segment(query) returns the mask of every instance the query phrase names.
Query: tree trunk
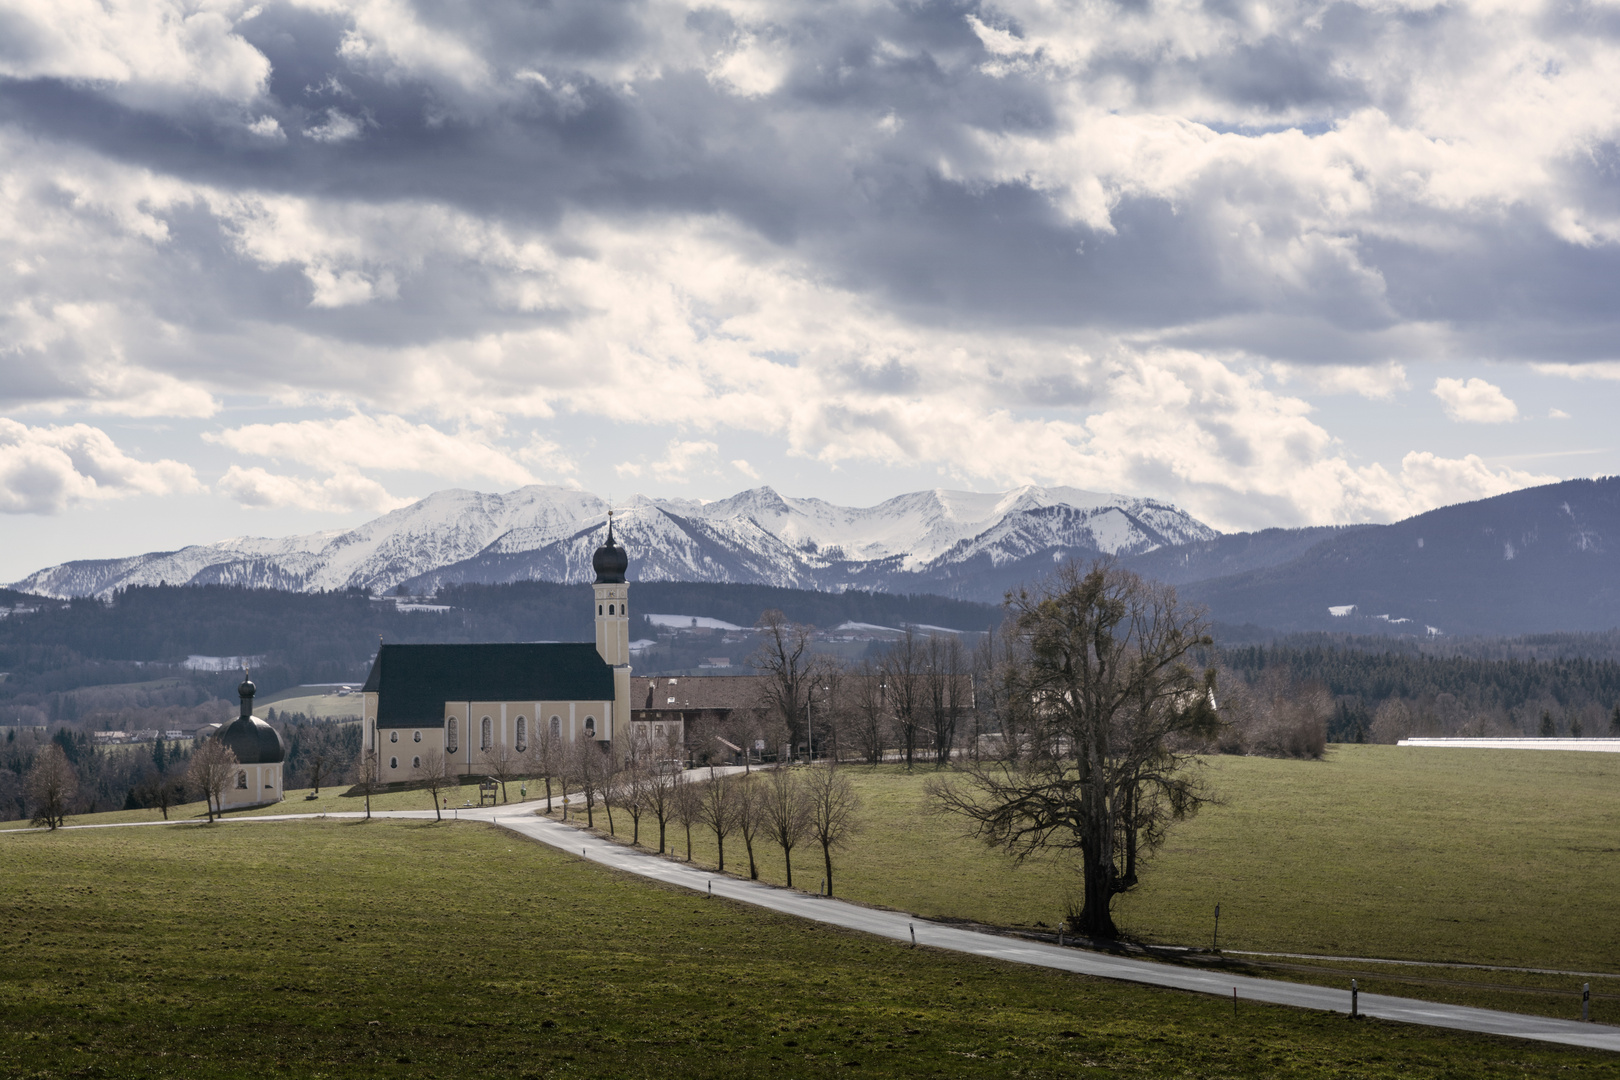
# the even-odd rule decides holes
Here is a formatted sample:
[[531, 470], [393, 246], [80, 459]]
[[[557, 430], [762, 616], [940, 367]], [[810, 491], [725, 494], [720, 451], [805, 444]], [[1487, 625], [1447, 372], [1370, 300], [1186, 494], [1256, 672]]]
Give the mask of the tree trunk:
[[790, 889], [793, 887], [791, 861], [791, 849], [784, 849], [784, 860], [786, 872], [786, 887]]
[[826, 881], [826, 896], [833, 896], [833, 874], [832, 863], [830, 855], [830, 845], [823, 843], [822, 845], [824, 854]]

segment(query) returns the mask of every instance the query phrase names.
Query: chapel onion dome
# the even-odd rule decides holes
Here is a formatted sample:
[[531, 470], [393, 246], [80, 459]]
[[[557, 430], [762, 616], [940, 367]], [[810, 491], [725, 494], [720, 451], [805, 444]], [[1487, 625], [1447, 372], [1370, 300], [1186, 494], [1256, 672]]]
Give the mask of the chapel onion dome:
[[604, 545], [597, 549], [593, 556], [592, 563], [596, 575], [595, 584], [617, 584], [626, 582], [625, 574], [628, 566], [628, 556], [624, 549], [616, 544], [614, 540], [612, 522], [610, 517], [608, 537]]
[[257, 687], [250, 681], [245, 679], [238, 688], [241, 699], [241, 713], [237, 719], [219, 729], [215, 736], [227, 747], [232, 750], [240, 764], [275, 764], [284, 762], [285, 752], [280, 735], [268, 723], [252, 716], [252, 701]]

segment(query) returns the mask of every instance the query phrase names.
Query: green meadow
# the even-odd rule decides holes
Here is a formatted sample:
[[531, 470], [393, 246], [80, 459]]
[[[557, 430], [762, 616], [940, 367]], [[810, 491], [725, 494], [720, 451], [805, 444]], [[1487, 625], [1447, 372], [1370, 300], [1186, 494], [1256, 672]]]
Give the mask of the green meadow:
[[1613, 1072], [1613, 1055], [1274, 1008], [1110, 983], [889, 943], [630, 878], [477, 823], [324, 822], [13, 834], [0, 839], [0, 1076], [39, 1079], [77, 1077], [720, 1077], [821, 1075], [834, 1068], [869, 1076], [1495, 1078]]
[[[1324, 762], [1217, 756], [1201, 767], [1207, 785], [1223, 800], [1177, 828], [1145, 872], [1143, 886], [1115, 902], [1121, 930], [1143, 942], [1206, 947], [1212, 944], [1214, 907], [1221, 904], [1221, 948], [1610, 973], [1617, 979], [1594, 982], [1595, 1016], [1620, 1019], [1620, 755], [1538, 751], [1437, 750], [1378, 746], [1334, 747]], [[842, 897], [923, 915], [1033, 929], [1057, 926], [1075, 880], [1071, 865], [1057, 859], [1016, 864], [966, 835], [962, 820], [931, 814], [923, 786], [933, 769], [854, 768], [849, 771], [863, 800], [865, 829], [835, 860], [835, 892]], [[1289, 967], [1329, 967], [1325, 972], [1278, 970], [1274, 974], [1339, 985], [1375, 978], [1377, 991], [1566, 1016], [1579, 1016], [1579, 981], [1570, 977], [1342, 964], [1304, 965], [1289, 961]], [[818, 849], [795, 852], [795, 885], [815, 891], [823, 878]], [[780, 852], [762, 844], [755, 849], [762, 879], [785, 881]], [[695, 861], [712, 866], [718, 861], [711, 834], [695, 829]], [[726, 844], [726, 871], [747, 873], [744, 846], [735, 835]], [[656, 847], [656, 834], [643, 826], [642, 844]], [[684, 857], [684, 833], [675, 842]]]
[[[1318, 762], [1217, 756], [1201, 765], [1204, 780], [1221, 801], [1177, 828], [1146, 870], [1143, 887], [1116, 902], [1121, 929], [1143, 943], [1205, 947], [1212, 943], [1214, 906], [1221, 904], [1220, 945], [1227, 965], [1251, 972], [1345, 987], [1353, 977], [1372, 991], [1567, 1017], [1578, 1016], [1580, 983], [1592, 982], [1594, 1019], [1620, 1023], [1620, 755], [1535, 751], [1462, 751], [1343, 745]], [[848, 899], [939, 918], [1039, 931], [1058, 924], [1075, 881], [1070, 864], [1054, 859], [1017, 864], [966, 835], [961, 820], [930, 813], [924, 785], [934, 769], [848, 768], [863, 801], [863, 831], [835, 859], [835, 892]], [[1239, 951], [1389, 959], [1594, 973], [1607, 977], [1237, 956]], [[330, 786], [314, 801], [295, 791], [285, 802], [245, 814], [359, 811], [364, 802]], [[823, 879], [819, 851], [808, 845], [795, 852], [796, 886], [815, 892]], [[431, 808], [425, 792], [402, 791], [373, 796], [375, 810]], [[781, 853], [761, 842], [755, 855], [763, 880], [785, 883]], [[717, 865], [714, 838], [702, 827], [693, 829], [693, 857], [704, 866]], [[745, 846], [735, 834], [727, 843], [727, 872], [747, 874]], [[157, 811], [133, 811], [71, 821], [154, 820]], [[446, 793], [452, 807], [478, 800], [477, 788], [468, 786]], [[668, 845], [684, 858], [685, 834], [672, 826]], [[656, 847], [656, 825], [643, 819], [642, 846]], [[201, 818], [200, 803], [170, 811], [176, 818]], [[629, 815], [615, 810], [616, 833], [629, 839]], [[529, 781], [530, 798], [543, 794], [543, 782]], [[608, 816], [598, 809], [595, 823], [605, 832]]]

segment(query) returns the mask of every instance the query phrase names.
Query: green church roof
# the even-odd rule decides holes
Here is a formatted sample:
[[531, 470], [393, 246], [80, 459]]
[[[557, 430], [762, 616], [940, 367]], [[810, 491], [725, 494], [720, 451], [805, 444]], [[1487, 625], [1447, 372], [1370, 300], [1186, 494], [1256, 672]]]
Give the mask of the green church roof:
[[442, 727], [446, 701], [604, 702], [615, 699], [613, 668], [603, 660], [592, 643], [551, 643], [541, 644], [383, 644], [362, 690], [378, 693], [378, 727]]

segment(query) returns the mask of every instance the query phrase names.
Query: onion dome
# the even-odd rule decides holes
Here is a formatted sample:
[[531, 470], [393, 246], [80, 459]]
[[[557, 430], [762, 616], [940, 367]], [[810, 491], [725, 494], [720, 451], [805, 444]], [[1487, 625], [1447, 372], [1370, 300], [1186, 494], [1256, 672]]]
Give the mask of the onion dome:
[[240, 715], [236, 720], [218, 730], [216, 735], [234, 754], [240, 764], [271, 764], [284, 762], [285, 753], [281, 737], [269, 724], [252, 716], [252, 701], [257, 688], [250, 680], [245, 678], [238, 688], [241, 701]]
[[281, 738], [274, 728], [262, 720], [250, 716], [239, 718], [223, 728], [216, 735], [235, 755], [240, 764], [272, 764], [284, 762], [285, 753]]
[[616, 584], [625, 582], [625, 575], [628, 565], [628, 556], [624, 549], [614, 542], [612, 518], [610, 514], [608, 536], [604, 545], [598, 548], [593, 556], [592, 563], [596, 575], [595, 584]]

